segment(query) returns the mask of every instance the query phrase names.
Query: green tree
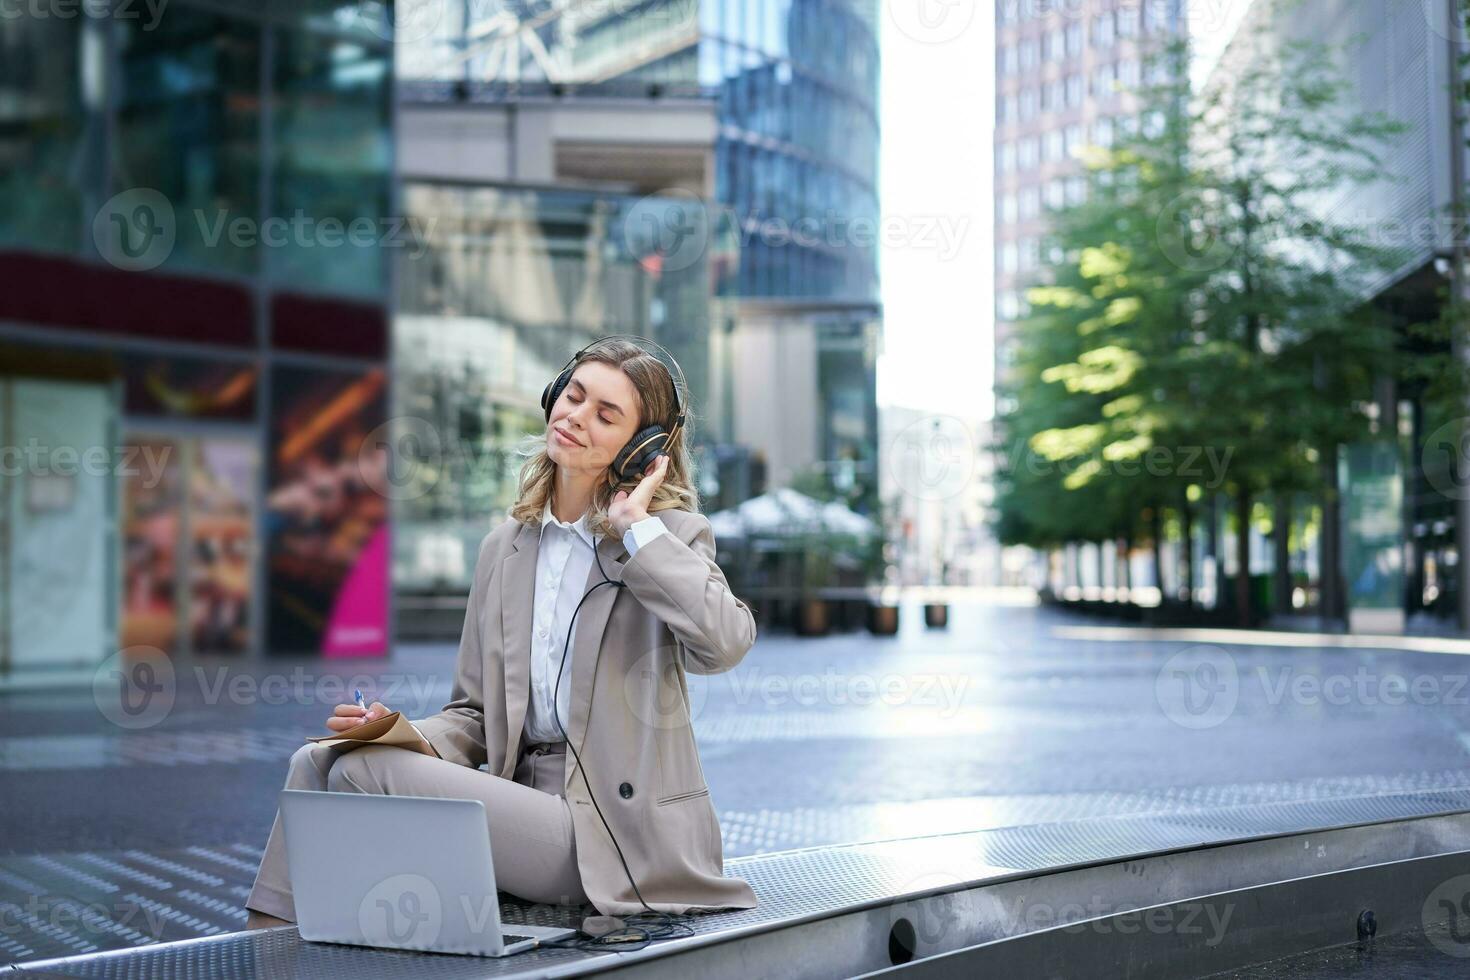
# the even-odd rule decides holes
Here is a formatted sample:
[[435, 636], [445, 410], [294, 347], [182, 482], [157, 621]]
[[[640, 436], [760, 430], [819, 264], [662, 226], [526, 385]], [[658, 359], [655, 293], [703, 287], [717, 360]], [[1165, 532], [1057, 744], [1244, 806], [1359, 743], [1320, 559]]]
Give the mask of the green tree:
[[1356, 407], [1372, 400], [1375, 375], [1396, 372], [1397, 326], [1368, 302], [1372, 284], [1402, 259], [1401, 250], [1379, 244], [1364, 229], [1332, 217], [1322, 205], [1329, 197], [1383, 178], [1382, 152], [1404, 127], [1383, 114], [1352, 110], [1330, 48], [1314, 42], [1277, 42], [1266, 31], [1252, 39], [1250, 60], [1197, 101], [1191, 164], [1198, 190], [1184, 203], [1214, 255], [1209, 264], [1216, 266], [1195, 310], [1207, 359], [1202, 381], [1216, 424], [1214, 437], [1233, 451], [1230, 473], [1237, 538], [1236, 611], [1243, 625], [1252, 621], [1248, 549], [1253, 499], [1269, 491], [1325, 490], [1327, 508], [1334, 509], [1337, 446], [1368, 435], [1368, 417]]
[[[1151, 59], [1137, 129], [1089, 159], [1089, 200], [1052, 215], [1056, 246], [1041, 285], [1027, 292], [1032, 311], [1020, 324], [1021, 355], [1002, 388], [1014, 408], [999, 420], [1006, 460], [997, 505], [1001, 540], [1040, 546], [1130, 534], [1146, 511], [1157, 550], [1165, 507], [1181, 507], [1201, 493], [1196, 473], [1149, 465], [1152, 459], [1178, 463], [1186, 450], [1210, 449], [1229, 464], [1240, 571], [1234, 601], [1242, 623], [1253, 620], [1248, 577], [1249, 526], [1254, 500], [1265, 492], [1319, 489], [1339, 443], [1365, 435], [1367, 420], [1353, 405], [1371, 399], [1374, 373], [1393, 369], [1395, 326], [1365, 303], [1368, 285], [1394, 263], [1397, 254], [1321, 213], [1323, 196], [1381, 176], [1379, 151], [1402, 128], [1381, 115], [1350, 111], [1327, 48], [1313, 44], [1267, 44], [1263, 33], [1245, 67], [1201, 94], [1189, 91], [1182, 43], [1171, 44]], [[1033, 453], [1057, 468], [1026, 467]]]

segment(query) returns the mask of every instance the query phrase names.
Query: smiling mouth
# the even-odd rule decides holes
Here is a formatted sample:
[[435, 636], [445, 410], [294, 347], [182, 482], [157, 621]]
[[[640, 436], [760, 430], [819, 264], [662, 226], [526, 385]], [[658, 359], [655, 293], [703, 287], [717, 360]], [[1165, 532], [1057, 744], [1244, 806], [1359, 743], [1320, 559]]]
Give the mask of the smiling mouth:
[[555, 433], [569, 444], [579, 446], [581, 446], [581, 443], [572, 438], [565, 432], [559, 429], [554, 429]]

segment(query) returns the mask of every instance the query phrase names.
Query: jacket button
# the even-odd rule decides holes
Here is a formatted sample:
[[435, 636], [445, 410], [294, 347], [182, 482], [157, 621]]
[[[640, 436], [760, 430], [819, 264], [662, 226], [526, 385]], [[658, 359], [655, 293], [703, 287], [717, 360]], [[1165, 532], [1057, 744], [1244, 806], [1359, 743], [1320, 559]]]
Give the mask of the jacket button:
[[629, 782], [622, 782], [619, 788], [619, 791], [622, 798], [627, 799], [633, 795], [633, 788]]

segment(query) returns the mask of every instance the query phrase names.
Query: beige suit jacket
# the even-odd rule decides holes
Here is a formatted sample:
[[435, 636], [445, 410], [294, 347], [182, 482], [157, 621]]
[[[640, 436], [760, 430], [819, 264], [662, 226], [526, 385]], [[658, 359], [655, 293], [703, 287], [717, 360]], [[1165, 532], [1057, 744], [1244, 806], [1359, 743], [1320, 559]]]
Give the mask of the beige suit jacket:
[[[714, 557], [716, 544], [708, 517], [688, 510], [655, 510], [668, 529], [630, 556], [620, 540], [598, 539], [602, 571], [628, 588], [601, 585], [581, 605], [563, 685], [570, 681], [570, 717], [561, 720], [586, 769], [586, 778], [644, 899], [656, 910], [681, 913], [691, 909], [754, 908], [758, 899], [746, 880], [724, 876], [720, 830], [692, 733], [686, 672], [709, 674], [733, 669], [754, 643], [757, 628], [752, 613], [732, 592]], [[533, 601], [540, 529], [509, 518], [481, 541], [449, 702], [440, 713], [415, 723], [442, 758], [511, 779], [519, 754], [528, 702]], [[564, 796], [571, 807], [578, 865], [584, 889], [601, 914], [622, 915], [643, 910], [588, 794], [588, 785], [569, 752]], [[603, 579], [594, 561], [582, 594]]]

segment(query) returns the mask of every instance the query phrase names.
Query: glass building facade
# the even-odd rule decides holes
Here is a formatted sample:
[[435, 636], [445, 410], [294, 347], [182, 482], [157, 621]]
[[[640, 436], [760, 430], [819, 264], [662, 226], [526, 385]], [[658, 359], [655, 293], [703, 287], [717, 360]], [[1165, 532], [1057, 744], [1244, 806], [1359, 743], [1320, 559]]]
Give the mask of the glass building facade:
[[[715, 371], [731, 372], [742, 323], [776, 324], [810, 338], [816, 436], [778, 459], [776, 479], [789, 479], [793, 458], [804, 469], [814, 465], [825, 485], [865, 512], [877, 506], [876, 354], [881, 341], [878, 266], [878, 50], [876, 0], [646, 0], [604, 4], [571, 4], [555, 0], [517, 0], [497, 5], [494, 19], [477, 5], [411, 0], [399, 5], [400, 16], [417, 23], [413, 41], [400, 46], [397, 75], [417, 100], [473, 106], [576, 95], [567, 105], [601, 97], [643, 99], [693, 97], [714, 102], [716, 122], [707, 186], [712, 240], [703, 287], [709, 310], [687, 322], [668, 314], [663, 332], [678, 323], [693, 347], [712, 344]], [[743, 439], [762, 448], [782, 434], [737, 431], [729, 401], [734, 385], [721, 377], [720, 430], [696, 433], [712, 510], [766, 490], [764, 452], [731, 445]], [[547, 350], [570, 350], [578, 327], [549, 323]], [[689, 364], [710, 362], [678, 354], [697, 393], [703, 390]], [[599, 331], [630, 320], [613, 305]], [[545, 355], [528, 358], [548, 378], [557, 365]], [[596, 195], [614, 209], [628, 206], [615, 194]], [[749, 372], [769, 377], [773, 365], [753, 363]], [[488, 294], [506, 285], [477, 283]], [[515, 206], [503, 187], [499, 204]]]
[[544, 92], [549, 86], [576, 86], [578, 91], [633, 95], [699, 93], [716, 97], [719, 111], [716, 199], [737, 221], [742, 232], [739, 267], [720, 286], [720, 295], [871, 302], [878, 300], [877, 196], [879, 59], [876, 0], [663, 0], [575, 6], [549, 0], [525, 0], [499, 5], [518, 17], [499, 31], [487, 27], [476, 5], [410, 0], [399, 11], [419, 10], [417, 38], [400, 53], [399, 74], [406, 79], [463, 83], [482, 97]]
[[[107, 472], [4, 474], [6, 496], [35, 494], [38, 506], [0, 514], [12, 550], [0, 558], [7, 575], [5, 609], [26, 608], [30, 582], [56, 575], [81, 581], [74, 618], [97, 622], [85, 637], [54, 644], [32, 637], [13, 615], [0, 622], [0, 673], [87, 667], [120, 648], [143, 644], [166, 652], [381, 654], [389, 641], [387, 512], [358, 461], [358, 446], [386, 418], [393, 150], [391, 4], [171, 0], [165, 7], [80, 5], [66, 17], [37, 5], [0, 18], [0, 378], [6, 446], [47, 439], [84, 440], [109, 454]], [[23, 541], [51, 520], [96, 545], [80, 551], [24, 551]]]
[[[702, 4], [697, 68], [699, 84], [718, 88], [722, 127], [718, 145], [718, 200], [738, 217], [742, 231], [740, 268], [734, 280], [724, 285], [724, 295], [877, 302], [878, 41], [862, 0], [807, 2], [800, 0], [724, 0]], [[776, 221], [775, 235], [760, 232], [762, 222]]]

